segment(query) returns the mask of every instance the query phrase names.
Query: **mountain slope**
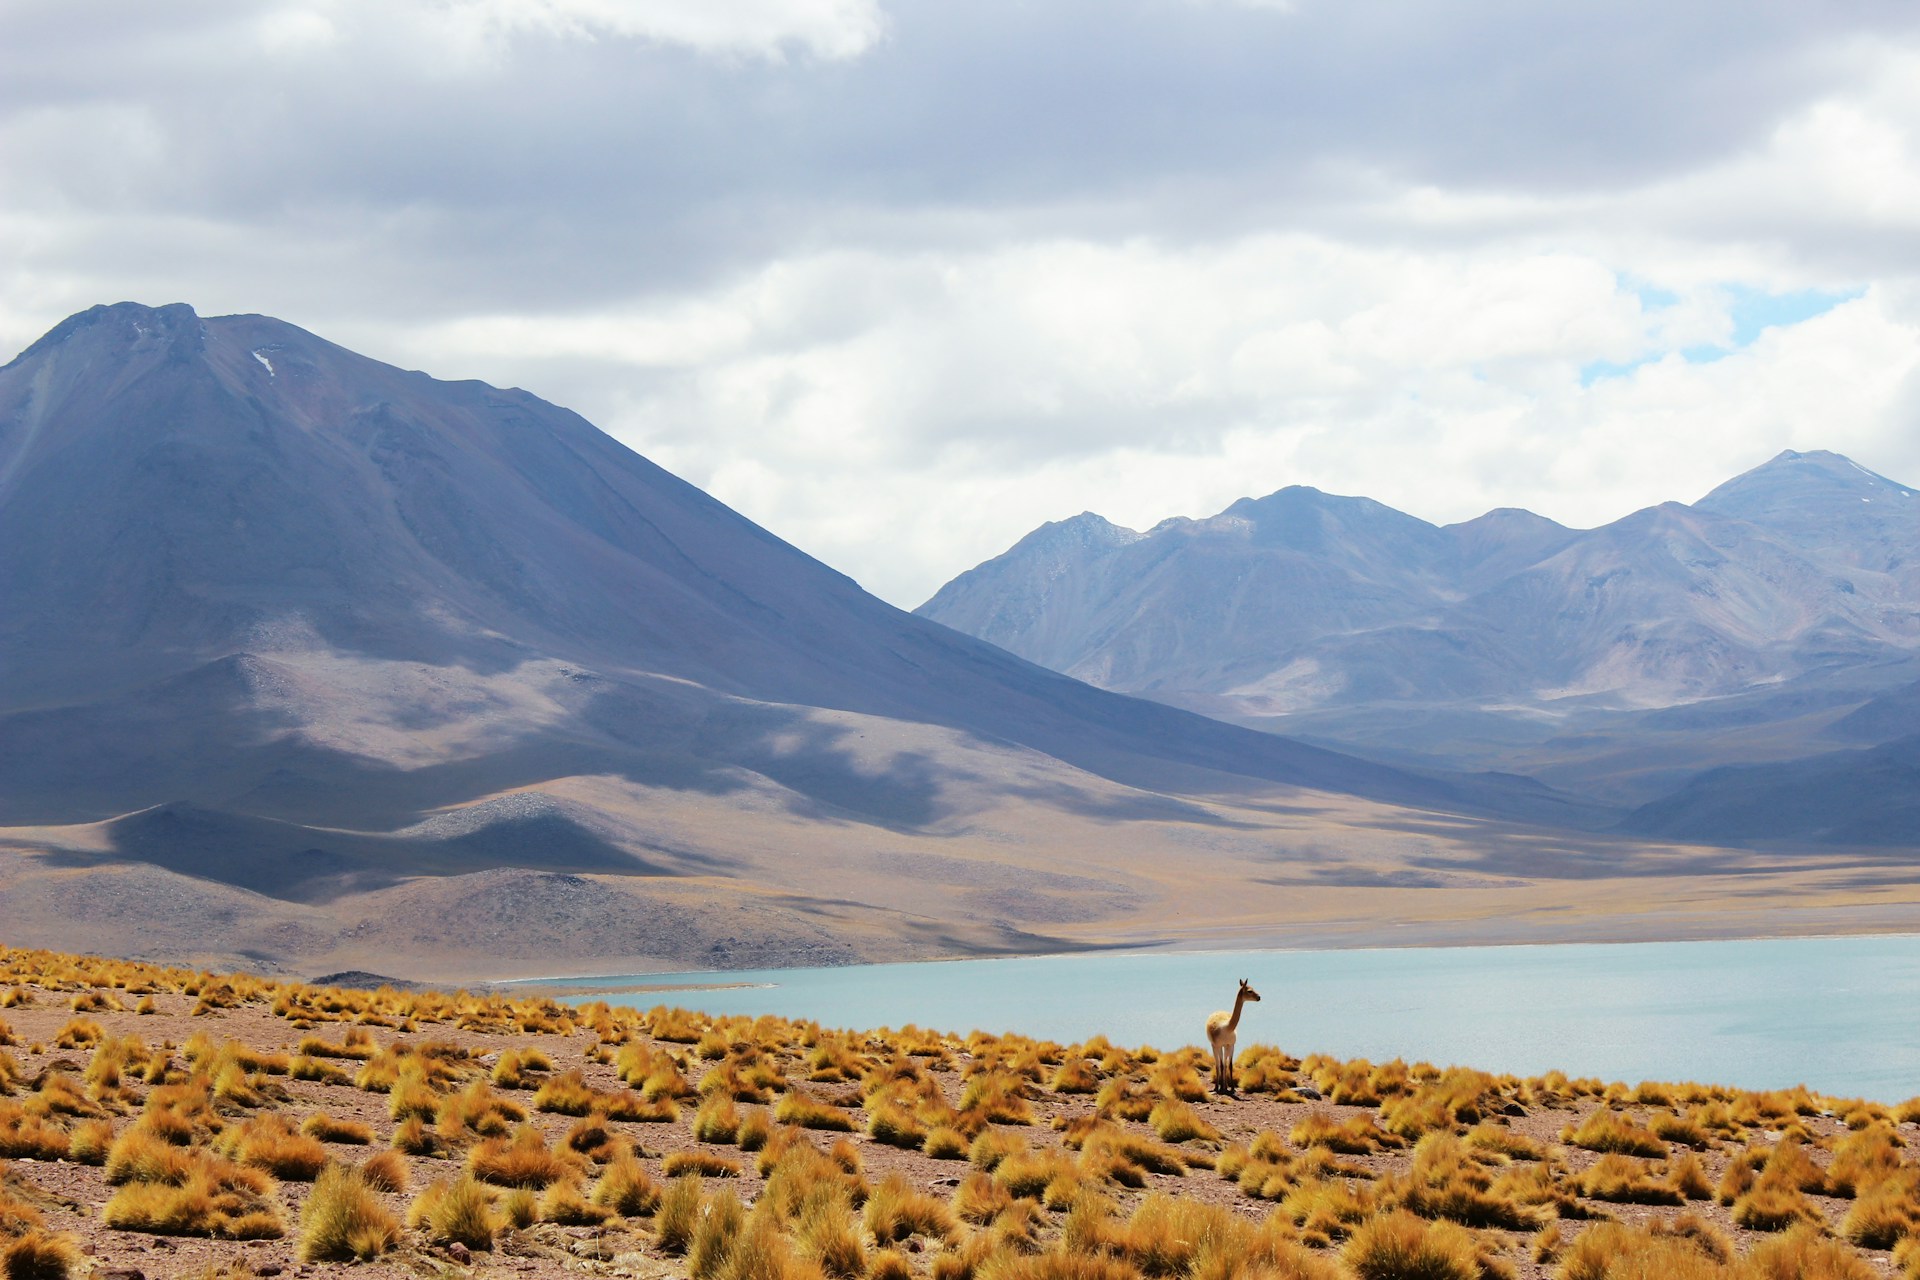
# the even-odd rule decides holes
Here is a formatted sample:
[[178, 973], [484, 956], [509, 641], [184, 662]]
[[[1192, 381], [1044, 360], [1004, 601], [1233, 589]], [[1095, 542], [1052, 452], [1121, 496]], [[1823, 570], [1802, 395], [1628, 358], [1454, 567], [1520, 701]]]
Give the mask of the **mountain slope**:
[[75, 316], [0, 373], [0, 592], [16, 604], [0, 632], [2, 710], [96, 701], [102, 672], [130, 687], [180, 677], [201, 664], [290, 645], [486, 673], [520, 666], [535, 656], [693, 683], [727, 695], [954, 725], [1125, 771], [1130, 757], [1219, 768], [1278, 782], [1438, 792], [1426, 784], [1322, 752], [1245, 735], [1085, 688], [899, 612], [568, 414], [521, 392], [438, 382], [377, 364], [261, 316], [202, 320], [187, 309], [120, 306]]
[[[84, 868], [92, 883], [132, 859], [183, 879], [171, 892], [227, 919], [234, 901], [189, 886], [215, 882], [315, 911], [301, 947], [320, 955], [384, 893], [470, 904], [507, 890], [499, 868], [585, 879], [646, 903], [752, 899], [757, 928], [813, 955], [826, 917], [868, 949], [1036, 946], [1037, 932], [1146, 908], [1245, 859], [1315, 856], [1330, 831], [1360, 820], [1391, 834], [1451, 813], [1443, 843], [1487, 819], [1602, 826], [1612, 815], [1521, 779], [1389, 767], [1093, 688], [890, 606], [564, 411], [527, 394], [392, 369], [273, 319], [121, 304], [73, 316], [0, 371], [0, 828], [17, 874]], [[1233, 516], [1284, 546], [1399, 546], [1409, 527], [1376, 511], [1323, 513], [1305, 498], [1283, 513]], [[969, 897], [920, 878], [936, 851], [994, 890]], [[1044, 861], [1075, 869], [1087, 892], [1063, 896], [1022, 878]], [[1192, 867], [1152, 855], [1170, 845], [1208, 849]], [[681, 961], [731, 937], [675, 942]]]

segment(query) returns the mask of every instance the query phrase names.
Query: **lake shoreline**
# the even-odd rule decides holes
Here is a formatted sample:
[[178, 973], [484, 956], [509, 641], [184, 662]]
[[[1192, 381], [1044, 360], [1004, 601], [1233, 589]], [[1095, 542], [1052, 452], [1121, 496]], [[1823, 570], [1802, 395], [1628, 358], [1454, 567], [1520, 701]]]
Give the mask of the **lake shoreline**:
[[[1201, 937], [1114, 940], [1048, 950], [1015, 950], [938, 955], [908, 960], [857, 961], [834, 966], [786, 965], [706, 969], [641, 969], [614, 967], [599, 971], [476, 978], [457, 984], [477, 989], [506, 988], [552, 995], [575, 994], [547, 989], [592, 984], [608, 978], [650, 978], [824, 968], [860, 969], [905, 964], [960, 964], [999, 960], [1031, 960], [1100, 955], [1189, 955], [1231, 952], [1358, 952], [1576, 946], [1634, 946], [1667, 943], [1767, 941], [1830, 938], [1920, 937], [1920, 911], [1901, 910], [1902, 919], [1875, 925], [1852, 921], [1757, 930], [1673, 932], [1610, 931], [1597, 927], [1582, 936], [1578, 930], [1547, 938], [1521, 929], [1512, 936], [1487, 937], [1484, 920], [1456, 929], [1433, 929], [1423, 924], [1390, 926], [1362, 939], [1353, 933], [1312, 930], [1238, 930]], [[696, 989], [681, 983], [645, 989], [672, 990]], [[1602, 916], [1584, 923], [1601, 927], [1610, 921]], [[1393, 936], [1404, 928], [1414, 936]]]
[[1266, 1003], [1250, 1007], [1242, 1039], [1276, 1043], [1292, 1054], [1469, 1065], [1526, 1076], [1554, 1069], [1610, 1080], [1698, 1080], [1760, 1090], [1806, 1084], [1825, 1092], [1894, 1101], [1920, 1094], [1920, 1028], [1888, 1015], [1920, 1004], [1920, 931], [1621, 943], [1533, 942], [1450, 947], [1137, 949], [828, 967], [617, 975], [504, 985], [502, 992], [635, 1007], [679, 1006], [711, 1016], [778, 1017], [842, 1028], [920, 1026], [963, 1036], [974, 1030], [1070, 1043], [1096, 1033], [1165, 1050], [1199, 1042], [1207, 1010], [1225, 1003], [1243, 976], [1265, 991]]

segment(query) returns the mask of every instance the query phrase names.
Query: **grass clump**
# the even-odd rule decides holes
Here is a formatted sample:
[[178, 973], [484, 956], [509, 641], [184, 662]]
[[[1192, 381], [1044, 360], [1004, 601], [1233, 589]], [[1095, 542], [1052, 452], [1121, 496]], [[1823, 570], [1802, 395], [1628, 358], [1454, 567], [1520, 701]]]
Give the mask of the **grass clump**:
[[663, 1163], [663, 1172], [670, 1177], [677, 1177], [684, 1174], [693, 1174], [704, 1177], [727, 1178], [738, 1177], [743, 1169], [739, 1162], [707, 1152], [695, 1151], [680, 1151], [669, 1155]]
[[1482, 1280], [1479, 1253], [1471, 1234], [1451, 1222], [1429, 1222], [1404, 1211], [1393, 1211], [1371, 1218], [1356, 1228], [1341, 1253], [1341, 1259], [1359, 1280]]
[[319, 1175], [301, 1214], [297, 1254], [302, 1262], [368, 1260], [390, 1251], [399, 1242], [400, 1224], [381, 1202], [375, 1189], [359, 1170], [330, 1163]]
[[574, 1176], [579, 1167], [575, 1159], [551, 1150], [538, 1129], [528, 1125], [517, 1130], [511, 1139], [488, 1139], [475, 1146], [468, 1154], [468, 1168], [474, 1177], [484, 1182], [503, 1187], [523, 1187], [541, 1191], [552, 1183]]
[[666, 1253], [676, 1255], [685, 1254], [691, 1245], [695, 1230], [700, 1221], [703, 1196], [702, 1183], [697, 1174], [687, 1174], [675, 1179], [661, 1196], [655, 1216], [656, 1243]]
[[1175, 1098], [1163, 1100], [1153, 1107], [1147, 1122], [1163, 1142], [1180, 1143], [1197, 1139], [1211, 1141], [1220, 1139], [1220, 1132], [1205, 1121], [1187, 1102]]
[[655, 1212], [661, 1201], [661, 1189], [636, 1159], [629, 1155], [616, 1158], [607, 1165], [590, 1193], [591, 1201], [622, 1217], [646, 1216]]
[[245, 1165], [263, 1170], [281, 1179], [291, 1181], [314, 1181], [328, 1165], [329, 1158], [323, 1144], [314, 1137], [295, 1131], [283, 1116], [272, 1113], [255, 1117], [221, 1134], [220, 1145], [223, 1153]]
[[316, 1111], [301, 1124], [301, 1132], [321, 1142], [351, 1145], [369, 1145], [373, 1140], [373, 1132], [367, 1125], [356, 1121], [337, 1119]]
[[741, 1124], [741, 1117], [734, 1100], [728, 1093], [716, 1092], [705, 1100], [696, 1113], [693, 1124], [693, 1134], [698, 1141], [719, 1144], [730, 1144], [736, 1141]]
[[437, 1182], [423, 1191], [410, 1208], [408, 1216], [409, 1224], [426, 1230], [437, 1240], [459, 1243], [474, 1250], [491, 1250], [496, 1226], [491, 1192], [470, 1174], [448, 1181]]
[[915, 1189], [902, 1174], [894, 1173], [886, 1176], [870, 1193], [864, 1208], [863, 1221], [876, 1240], [884, 1244], [903, 1241], [916, 1235], [944, 1241], [954, 1233], [956, 1226], [953, 1212], [945, 1201]]
[[23, 1233], [0, 1246], [0, 1275], [7, 1280], [67, 1280], [82, 1263], [84, 1256], [72, 1236], [65, 1233], [57, 1234], [35, 1229]]
[[1620, 1115], [1601, 1106], [1590, 1113], [1578, 1126], [1569, 1125], [1561, 1133], [1561, 1141], [1592, 1151], [1652, 1158], [1663, 1158], [1669, 1153], [1667, 1144], [1650, 1130], [1635, 1125]]
[[1401, 1141], [1379, 1129], [1368, 1114], [1357, 1114], [1342, 1123], [1322, 1112], [1314, 1111], [1293, 1127], [1288, 1136], [1291, 1143], [1298, 1148], [1322, 1147], [1342, 1154], [1361, 1155], [1371, 1154], [1388, 1146], [1404, 1146]]
[[373, 1153], [358, 1166], [361, 1175], [368, 1185], [380, 1191], [397, 1194], [406, 1192], [409, 1184], [408, 1168], [405, 1159], [396, 1151], [389, 1149]]
[[854, 1119], [850, 1113], [839, 1107], [814, 1097], [797, 1088], [784, 1094], [773, 1110], [774, 1119], [784, 1124], [792, 1124], [808, 1129], [844, 1132], [853, 1132], [856, 1127]]
[[1612, 1202], [1651, 1205], [1678, 1205], [1684, 1202], [1685, 1195], [1657, 1170], [1635, 1158], [1609, 1152], [1579, 1176], [1577, 1183], [1580, 1194], [1589, 1198]]

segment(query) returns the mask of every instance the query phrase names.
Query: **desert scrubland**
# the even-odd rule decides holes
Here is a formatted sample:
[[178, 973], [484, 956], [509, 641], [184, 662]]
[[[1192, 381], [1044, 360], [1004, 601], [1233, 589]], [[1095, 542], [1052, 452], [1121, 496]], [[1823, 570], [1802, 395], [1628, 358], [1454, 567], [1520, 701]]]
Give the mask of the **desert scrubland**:
[[905, 1029], [846, 1031], [774, 1019], [714, 1019], [666, 1007], [643, 1011], [482, 992], [354, 991], [44, 952], [1, 952], [0, 1263], [9, 1277], [517, 1273], [537, 1276], [928, 1277], [946, 1280], [1478, 1277], [1859, 1277], [1920, 1274], [1920, 1097], [1895, 1106], [1797, 1089], [1754, 1093], [1705, 1084], [1498, 1076], [1463, 1066], [1342, 1061], [1259, 1043], [1240, 1048], [1237, 1097], [1210, 1093], [1207, 1052]]

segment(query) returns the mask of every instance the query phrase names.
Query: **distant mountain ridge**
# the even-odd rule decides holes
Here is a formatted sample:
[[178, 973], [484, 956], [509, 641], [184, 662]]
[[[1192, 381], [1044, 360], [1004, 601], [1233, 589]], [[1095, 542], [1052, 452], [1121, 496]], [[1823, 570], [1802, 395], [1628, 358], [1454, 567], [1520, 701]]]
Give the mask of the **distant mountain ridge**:
[[1214, 518], [1167, 520], [1144, 534], [1118, 528], [1089, 513], [1034, 532], [1005, 553], [950, 581], [916, 612], [1102, 686], [1139, 693], [1205, 695], [1254, 715], [1362, 700], [1589, 696], [1638, 707], [1724, 694], [1828, 664], [1920, 649], [1920, 503], [1910, 490], [1832, 453], [1784, 453], [1690, 505], [1667, 503], [1582, 532], [1512, 508], [1441, 528], [1372, 501], [1295, 486], [1233, 504]]
[[[1702, 767], [1832, 750], [1822, 724], [1805, 719], [1808, 698], [1824, 699], [1835, 719], [1913, 678], [1920, 649], [1920, 499], [1913, 490], [1831, 452], [1785, 452], [1688, 505], [1669, 501], [1586, 531], [1510, 508], [1442, 528], [1371, 501], [1292, 486], [1199, 520], [1171, 519], [1139, 534], [1085, 513], [1067, 524], [1099, 535], [1062, 536], [1068, 525], [1048, 525], [940, 589], [918, 613], [1090, 682], [1389, 759], [1509, 769], [1636, 804], [1685, 781], [1688, 750]], [[1630, 760], [1638, 716], [1742, 696], [1771, 702], [1752, 722], [1788, 725], [1768, 738], [1676, 738], [1679, 721], [1665, 721], [1649, 763]], [[1896, 718], [1887, 731], [1920, 732], [1920, 724]]]

